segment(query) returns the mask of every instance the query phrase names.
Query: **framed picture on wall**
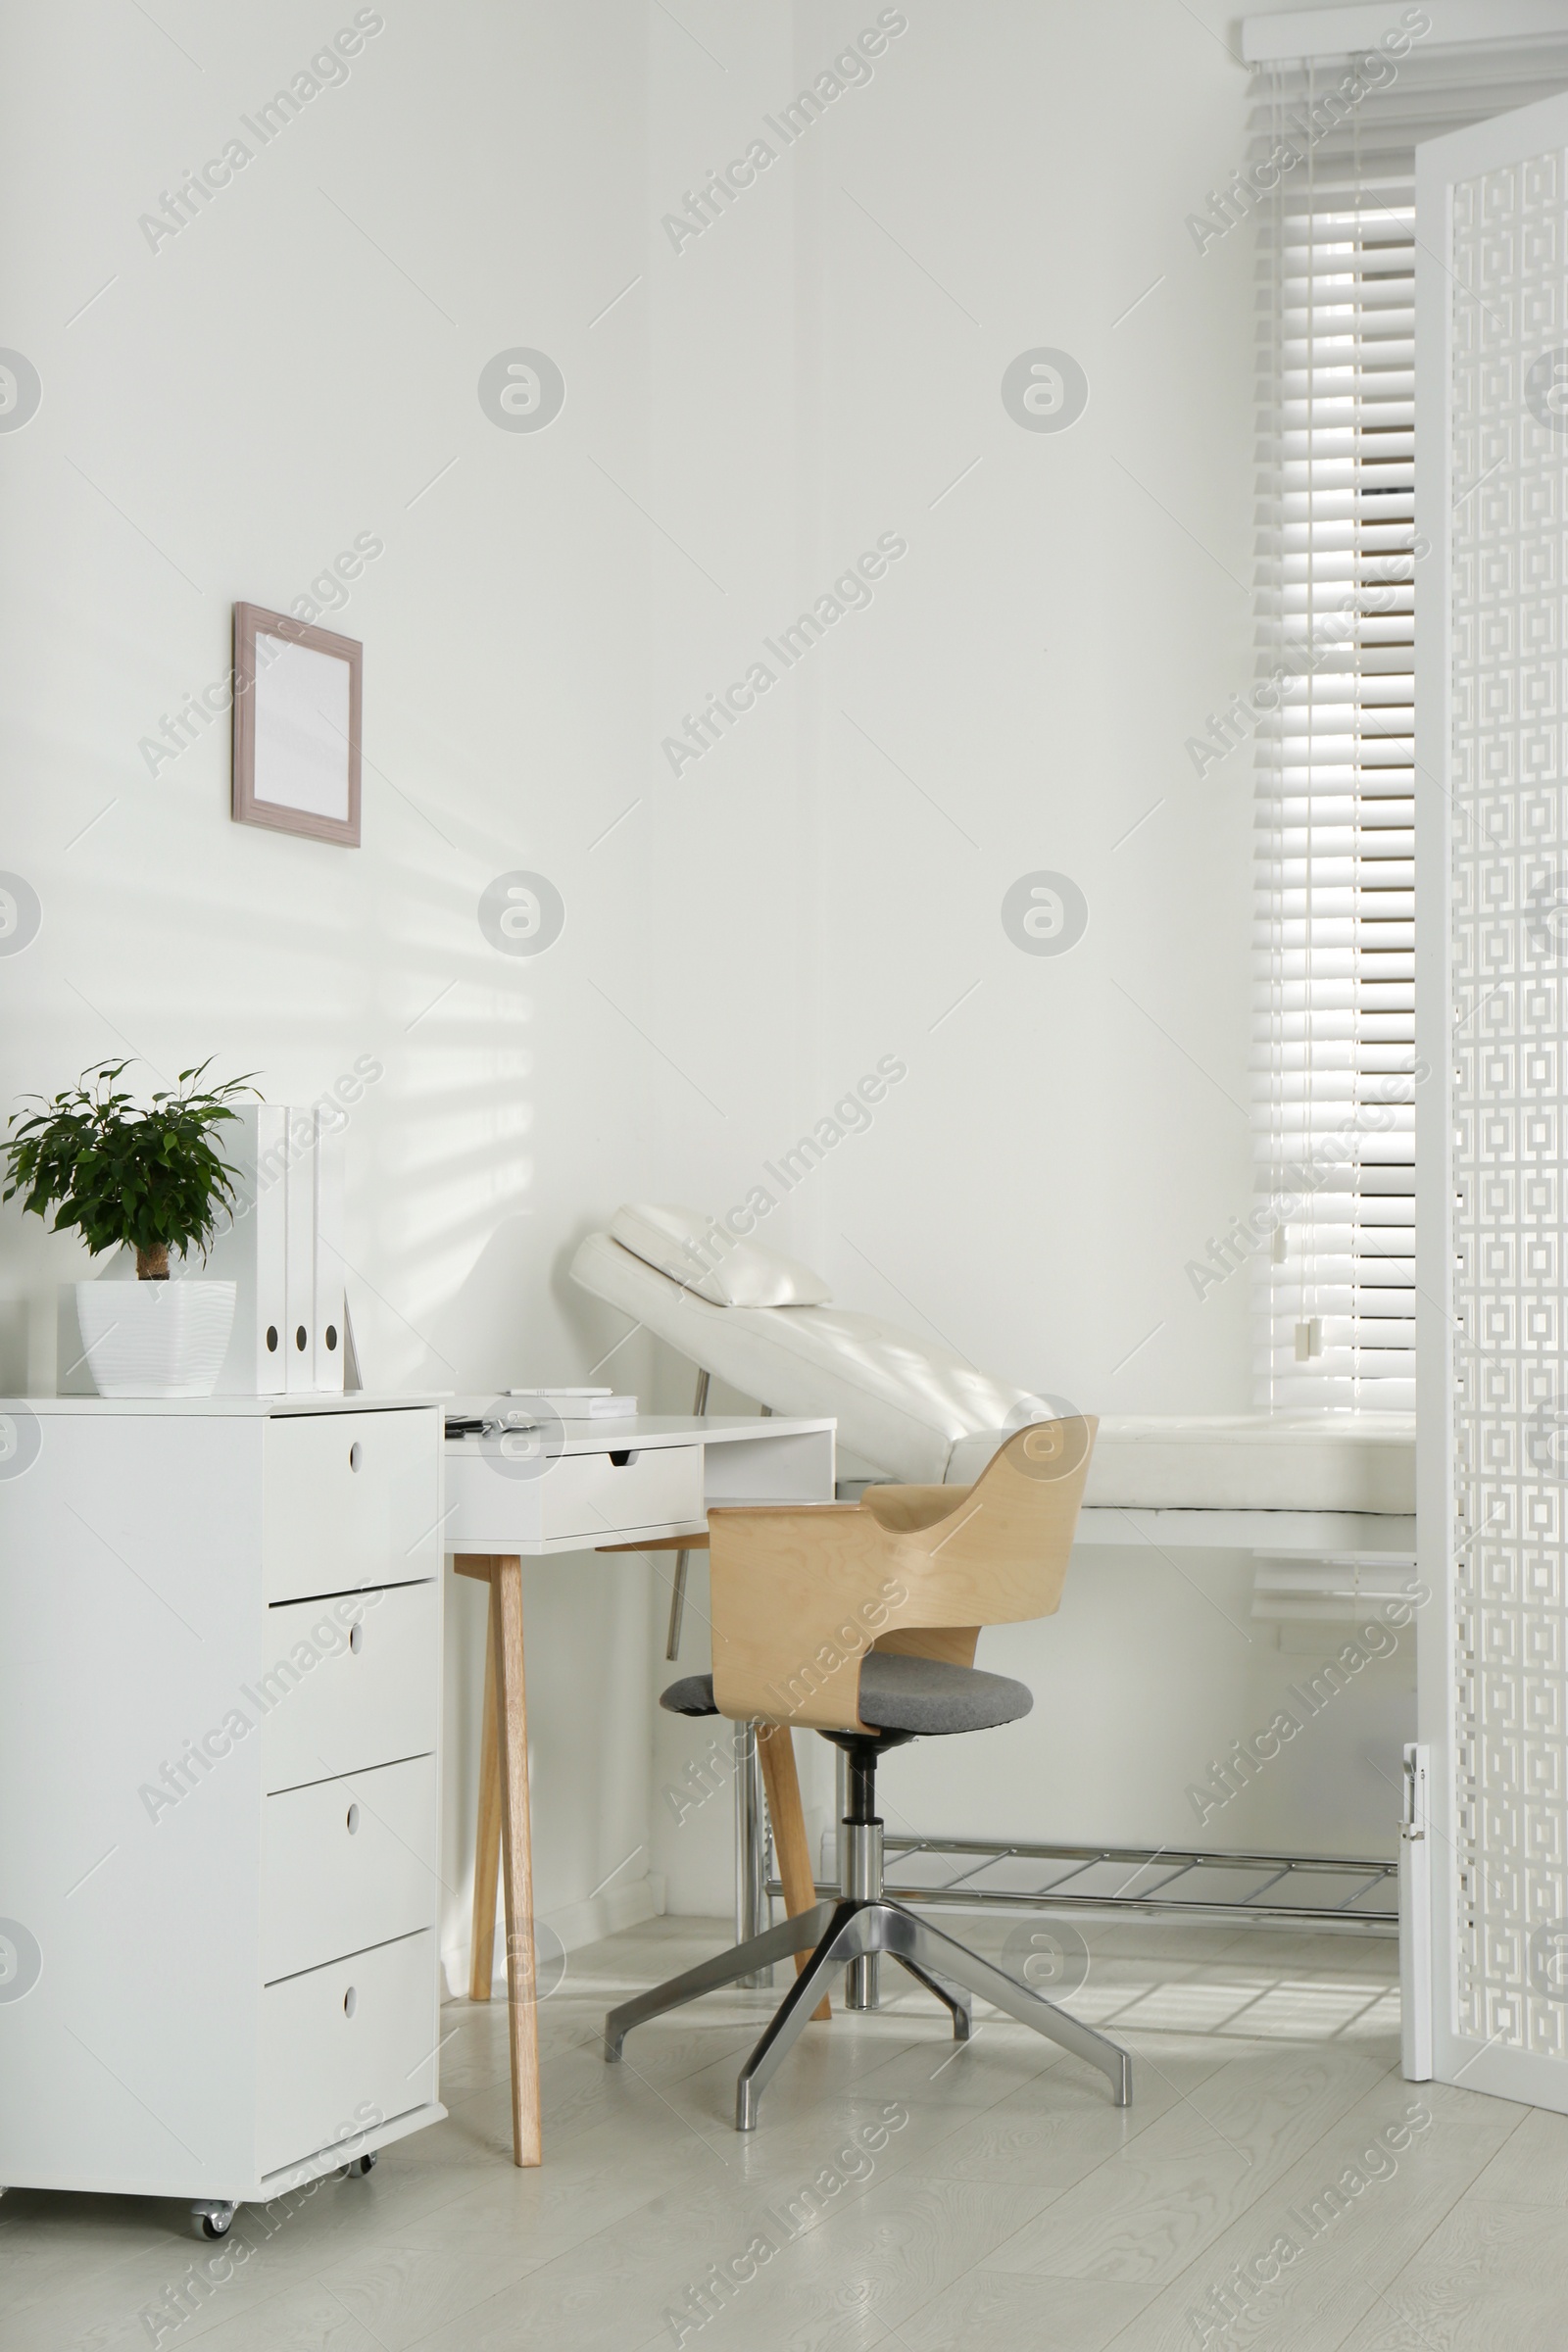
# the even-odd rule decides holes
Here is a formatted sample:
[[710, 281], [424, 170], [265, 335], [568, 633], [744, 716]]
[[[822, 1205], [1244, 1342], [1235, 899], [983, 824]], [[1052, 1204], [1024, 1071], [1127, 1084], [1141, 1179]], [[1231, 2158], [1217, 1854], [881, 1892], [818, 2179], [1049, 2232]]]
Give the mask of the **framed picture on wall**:
[[234, 607], [234, 662], [232, 815], [234, 820], [358, 848], [361, 838], [362, 643], [248, 603]]

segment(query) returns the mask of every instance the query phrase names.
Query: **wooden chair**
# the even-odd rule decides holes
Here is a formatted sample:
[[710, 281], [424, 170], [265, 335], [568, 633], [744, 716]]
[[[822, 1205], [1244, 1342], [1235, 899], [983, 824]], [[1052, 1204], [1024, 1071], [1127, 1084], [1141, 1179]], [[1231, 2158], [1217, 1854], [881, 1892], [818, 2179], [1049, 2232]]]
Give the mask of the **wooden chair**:
[[1034, 1423], [1009, 1439], [972, 1487], [869, 1487], [860, 1504], [716, 1508], [709, 1513], [713, 1671], [673, 1683], [661, 1702], [673, 1712], [815, 1728], [849, 1753], [849, 1885], [838, 1901], [819, 1903], [609, 2013], [605, 2057], [618, 2060], [627, 2031], [701, 1995], [796, 1954], [800, 1974], [738, 2078], [736, 2130], [755, 2129], [759, 2096], [838, 1970], [848, 1969], [850, 2007], [873, 2005], [876, 1956], [886, 1951], [950, 2008], [956, 2039], [970, 2034], [969, 1996], [976, 1993], [1105, 2072], [1118, 2106], [1131, 2101], [1130, 2060], [1123, 2050], [883, 1893], [882, 1826], [874, 1808], [877, 1756], [906, 1740], [989, 1729], [1027, 1714], [1033, 1697], [1021, 1683], [973, 1668], [979, 1627], [1051, 1615], [1058, 1607], [1097, 1424], [1088, 1417]]

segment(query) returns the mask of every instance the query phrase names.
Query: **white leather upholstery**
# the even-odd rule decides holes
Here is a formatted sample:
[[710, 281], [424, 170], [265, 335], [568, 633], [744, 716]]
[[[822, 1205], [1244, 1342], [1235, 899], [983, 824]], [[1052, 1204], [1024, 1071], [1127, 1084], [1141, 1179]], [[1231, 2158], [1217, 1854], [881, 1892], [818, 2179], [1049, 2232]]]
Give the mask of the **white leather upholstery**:
[[604, 1233], [585, 1240], [571, 1266], [572, 1278], [588, 1291], [626, 1311], [696, 1363], [780, 1414], [836, 1416], [841, 1454], [904, 1483], [941, 1483], [956, 1440], [975, 1432], [1004, 1430], [1049, 1414], [1051, 1407], [1027, 1392], [989, 1379], [952, 1352], [930, 1345], [876, 1318], [829, 1306], [751, 1307], [715, 1305], [679, 1285]]
[[612, 1223], [610, 1236], [644, 1261], [714, 1304], [751, 1307], [809, 1306], [825, 1303], [832, 1296], [828, 1284], [799, 1261], [725, 1232], [714, 1218], [675, 1205], [622, 1204]]
[[[957, 1356], [872, 1317], [830, 1306], [747, 1307], [714, 1305], [662, 1273], [604, 1233], [584, 1241], [570, 1270], [581, 1287], [629, 1313], [694, 1362], [780, 1413], [837, 1416], [841, 1456], [904, 1483], [971, 1483], [1013, 1428], [1063, 1409], [1062, 1403], [990, 1380]], [[1102, 1417], [1084, 1499], [1087, 1507], [1352, 1511], [1402, 1515], [1414, 1512], [1414, 1415], [1382, 1413], [1357, 1415]]]
[[[1160, 1507], [1257, 1510], [1336, 1510], [1403, 1515], [1415, 1510], [1415, 1418], [1407, 1413], [1369, 1413], [1360, 1415], [1102, 1417], [1084, 1497], [1085, 1506]], [[959, 1441], [950, 1460], [946, 1483], [970, 1483], [1008, 1434], [997, 1431]]]

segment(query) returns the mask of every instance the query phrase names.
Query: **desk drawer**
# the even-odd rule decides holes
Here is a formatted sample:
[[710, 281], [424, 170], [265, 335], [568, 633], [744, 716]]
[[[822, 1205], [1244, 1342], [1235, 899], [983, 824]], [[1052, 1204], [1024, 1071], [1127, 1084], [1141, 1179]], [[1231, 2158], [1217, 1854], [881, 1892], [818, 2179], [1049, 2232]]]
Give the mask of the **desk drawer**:
[[434, 1407], [361, 1413], [339, 1412], [276, 1416], [267, 1424], [264, 1469], [265, 1590], [269, 1601], [281, 1601], [439, 1575], [441, 1562], [439, 1516], [440, 1420]]
[[262, 1719], [264, 1785], [269, 1792], [434, 1750], [437, 1742], [441, 1619], [441, 1585], [433, 1580], [272, 1607], [266, 1614], [266, 1654], [271, 1663], [257, 1680], [257, 1694], [270, 1709]]
[[289, 1790], [264, 1799], [261, 1914], [262, 1974], [265, 1984], [429, 1925], [436, 1917], [438, 1883], [435, 1757], [427, 1756]]
[[538, 1482], [542, 1537], [548, 1541], [580, 1536], [586, 1544], [612, 1542], [625, 1533], [703, 1517], [702, 1446], [694, 1445], [642, 1449], [618, 1467], [608, 1452], [564, 1454], [551, 1465]]
[[270, 1986], [260, 1994], [258, 2112], [258, 2170], [265, 2175], [436, 2098], [436, 1936], [428, 1931]]

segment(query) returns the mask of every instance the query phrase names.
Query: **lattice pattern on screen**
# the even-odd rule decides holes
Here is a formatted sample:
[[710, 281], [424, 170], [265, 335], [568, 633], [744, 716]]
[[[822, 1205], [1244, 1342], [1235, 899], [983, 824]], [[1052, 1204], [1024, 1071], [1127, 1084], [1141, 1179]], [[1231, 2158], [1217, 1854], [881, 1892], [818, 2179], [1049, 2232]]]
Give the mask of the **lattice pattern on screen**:
[[1459, 184], [1454, 191], [1453, 858], [1456, 1395], [1456, 1838], [1459, 1864], [1458, 2032], [1477, 2038], [1568, 2057], [1568, 2009], [1552, 1927], [1568, 1919], [1568, 1624], [1563, 1546], [1568, 1529], [1568, 808], [1564, 785], [1568, 578], [1568, 157], [1555, 153]]

